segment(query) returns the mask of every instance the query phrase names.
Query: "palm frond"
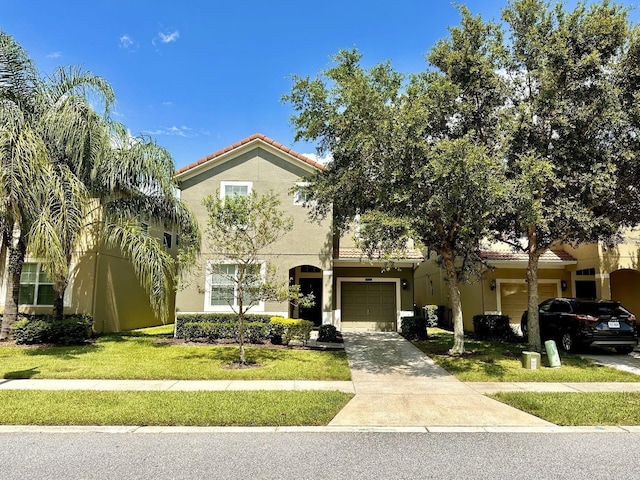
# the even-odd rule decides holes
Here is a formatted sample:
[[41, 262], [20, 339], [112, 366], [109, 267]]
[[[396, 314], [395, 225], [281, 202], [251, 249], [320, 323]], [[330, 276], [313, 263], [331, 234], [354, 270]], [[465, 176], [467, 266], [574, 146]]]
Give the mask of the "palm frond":
[[117, 248], [130, 260], [141, 286], [145, 289], [149, 296], [151, 306], [156, 316], [165, 324], [169, 319], [169, 312], [170, 298], [173, 288], [172, 284], [174, 265], [174, 261], [158, 240], [146, 234], [140, 227], [139, 223], [133, 221], [126, 223], [104, 223], [102, 238], [108, 247]]

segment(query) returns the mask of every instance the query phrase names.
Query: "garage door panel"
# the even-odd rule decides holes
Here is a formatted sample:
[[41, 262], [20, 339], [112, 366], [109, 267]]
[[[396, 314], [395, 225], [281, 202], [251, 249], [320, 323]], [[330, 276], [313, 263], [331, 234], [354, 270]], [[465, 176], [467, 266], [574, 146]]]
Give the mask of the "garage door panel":
[[341, 327], [343, 331], [396, 331], [396, 284], [388, 282], [376, 282], [372, 283], [356, 282], [343, 282], [341, 289]]
[[[528, 287], [526, 283], [502, 283], [500, 286], [501, 308], [502, 314], [510, 316], [510, 323], [519, 324], [522, 315], [528, 308]], [[540, 302], [548, 298], [552, 298], [557, 296], [557, 283], [542, 283], [538, 285], [538, 294]]]

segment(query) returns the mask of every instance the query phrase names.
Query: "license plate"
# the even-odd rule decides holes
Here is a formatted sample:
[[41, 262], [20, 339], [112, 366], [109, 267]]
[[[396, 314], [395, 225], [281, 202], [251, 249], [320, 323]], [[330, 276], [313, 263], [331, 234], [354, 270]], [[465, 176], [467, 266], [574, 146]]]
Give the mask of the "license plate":
[[608, 327], [611, 328], [620, 328], [620, 322], [618, 321], [609, 321], [608, 323]]

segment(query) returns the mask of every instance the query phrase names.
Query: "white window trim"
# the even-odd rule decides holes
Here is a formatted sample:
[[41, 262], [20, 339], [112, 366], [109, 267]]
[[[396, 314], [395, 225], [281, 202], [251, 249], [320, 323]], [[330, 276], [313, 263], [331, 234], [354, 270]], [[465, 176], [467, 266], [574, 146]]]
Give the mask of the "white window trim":
[[[211, 266], [214, 264], [224, 264], [237, 265], [237, 262], [231, 260], [211, 261], [211, 260], [207, 262], [205, 277], [204, 312], [210, 312], [233, 313], [237, 311], [233, 309], [238, 305], [231, 306], [229, 305], [211, 305], [212, 270]], [[257, 304], [250, 307], [247, 312], [265, 312], [265, 302], [261, 300]], [[260, 260], [260, 272], [263, 282], [266, 277], [266, 262]]]
[[220, 181], [220, 190], [219, 195], [221, 200], [224, 200], [226, 198], [225, 191], [227, 186], [248, 186], [247, 192], [249, 196], [252, 191], [253, 186], [253, 182], [249, 181]]
[[[76, 275], [76, 262], [72, 260], [69, 270], [69, 281], [63, 297], [63, 307], [71, 307], [73, 285]], [[0, 305], [5, 306], [6, 290], [7, 270], [5, 265], [5, 274], [2, 280], [0, 291]], [[36, 308], [46, 308], [53, 307], [53, 304], [19, 304], [19, 307]], [[32, 263], [39, 264], [41, 269], [43, 262], [37, 259], [27, 258], [23, 263]]]

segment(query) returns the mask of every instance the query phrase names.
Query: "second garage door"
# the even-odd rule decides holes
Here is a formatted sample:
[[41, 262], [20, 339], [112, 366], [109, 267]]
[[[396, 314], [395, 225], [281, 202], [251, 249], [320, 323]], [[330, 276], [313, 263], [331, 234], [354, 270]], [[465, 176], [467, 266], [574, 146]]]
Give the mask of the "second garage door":
[[[519, 324], [523, 313], [527, 309], [528, 297], [527, 283], [505, 283], [500, 284], [501, 309], [502, 314], [510, 316], [510, 323]], [[539, 283], [538, 288], [539, 302], [557, 296], [557, 283]]]
[[370, 283], [358, 282], [343, 282], [341, 289], [341, 330], [346, 331], [396, 331], [396, 284], [387, 282], [374, 282]]

